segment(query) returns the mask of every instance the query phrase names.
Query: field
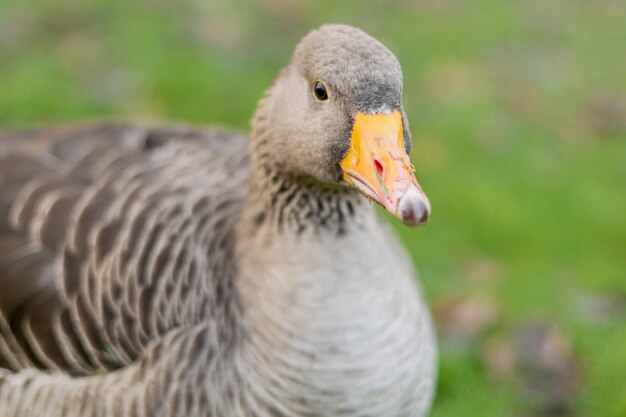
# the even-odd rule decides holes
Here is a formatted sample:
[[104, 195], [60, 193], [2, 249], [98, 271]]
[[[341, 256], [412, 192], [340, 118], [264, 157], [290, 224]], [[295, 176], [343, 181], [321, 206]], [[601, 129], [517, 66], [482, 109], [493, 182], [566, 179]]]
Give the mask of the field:
[[323, 23], [348, 23], [366, 30], [394, 51], [404, 68], [404, 102], [413, 135], [413, 159], [419, 178], [433, 205], [433, 215], [428, 227], [413, 230], [397, 227], [421, 274], [422, 283], [438, 322], [441, 348], [439, 389], [432, 417], [513, 416], [626, 417], [626, 3], [620, 0], [497, 1], [489, 0], [310, 1], [306, 0], [191, 1], [141, 0], [129, 2], [66, 0], [50, 2], [0, 0], [0, 126], [17, 126], [91, 119], [166, 120], [224, 124], [245, 132], [257, 102], [305, 32]]

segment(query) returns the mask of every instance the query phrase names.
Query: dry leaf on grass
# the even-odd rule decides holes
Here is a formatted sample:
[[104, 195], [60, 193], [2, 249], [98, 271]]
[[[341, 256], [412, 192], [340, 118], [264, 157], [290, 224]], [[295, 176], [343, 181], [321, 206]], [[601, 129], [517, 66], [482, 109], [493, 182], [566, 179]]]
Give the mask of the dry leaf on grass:
[[490, 301], [465, 298], [458, 297], [446, 300], [435, 307], [434, 316], [439, 329], [442, 333], [467, 338], [474, 337], [496, 322], [500, 312], [498, 307]]

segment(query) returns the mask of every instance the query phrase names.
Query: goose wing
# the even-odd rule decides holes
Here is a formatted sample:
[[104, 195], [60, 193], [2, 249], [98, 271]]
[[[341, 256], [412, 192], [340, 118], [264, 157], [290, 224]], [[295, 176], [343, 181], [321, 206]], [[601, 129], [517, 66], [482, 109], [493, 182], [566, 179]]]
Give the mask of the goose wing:
[[0, 133], [0, 367], [15, 371], [32, 367], [77, 375], [86, 375], [127, 366], [139, 358], [147, 345], [173, 329], [213, 317], [228, 316], [231, 266], [229, 256], [232, 243], [232, 228], [240, 213], [245, 195], [249, 167], [247, 138], [228, 132], [175, 126], [155, 127], [106, 124]]

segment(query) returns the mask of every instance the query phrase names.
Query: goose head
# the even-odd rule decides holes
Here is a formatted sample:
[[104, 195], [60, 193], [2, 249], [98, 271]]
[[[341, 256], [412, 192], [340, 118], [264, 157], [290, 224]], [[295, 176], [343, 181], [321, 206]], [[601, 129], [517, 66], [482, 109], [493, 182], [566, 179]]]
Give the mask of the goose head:
[[369, 199], [379, 204], [406, 224], [412, 226], [423, 224], [429, 218], [430, 204], [416, 179], [409, 155], [411, 140], [407, 119], [402, 106], [402, 72], [398, 60], [385, 46], [360, 30], [344, 25], [326, 25], [310, 33], [300, 42], [288, 66], [283, 70], [267, 92], [253, 121], [253, 134], [256, 154], [262, 154], [265, 161], [279, 171], [291, 175], [308, 178], [327, 186], [353, 187]]

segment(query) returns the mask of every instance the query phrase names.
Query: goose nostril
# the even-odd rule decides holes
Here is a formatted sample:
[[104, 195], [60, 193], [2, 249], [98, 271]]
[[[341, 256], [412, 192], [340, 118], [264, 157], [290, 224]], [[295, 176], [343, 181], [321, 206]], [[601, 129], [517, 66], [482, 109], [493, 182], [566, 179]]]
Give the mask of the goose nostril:
[[382, 164], [379, 160], [375, 159], [374, 160], [374, 164], [377, 172], [379, 176], [383, 177], [384, 169], [383, 165]]

